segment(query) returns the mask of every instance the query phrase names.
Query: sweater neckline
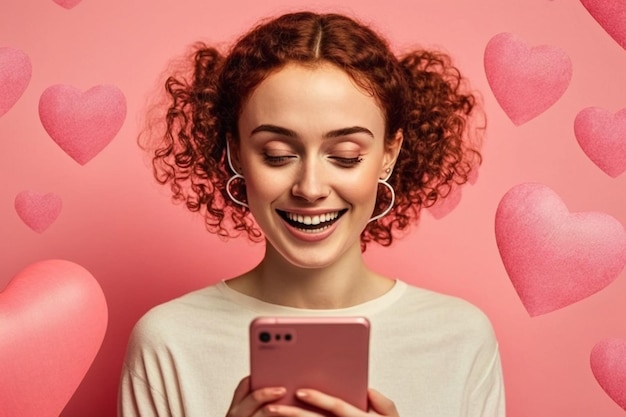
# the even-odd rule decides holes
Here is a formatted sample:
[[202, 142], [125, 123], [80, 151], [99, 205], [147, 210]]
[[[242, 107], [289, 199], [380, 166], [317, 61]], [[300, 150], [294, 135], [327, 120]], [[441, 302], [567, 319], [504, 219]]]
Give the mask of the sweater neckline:
[[344, 308], [336, 309], [308, 309], [291, 307], [269, 303], [247, 295], [237, 291], [228, 286], [224, 279], [217, 283], [217, 289], [226, 297], [240, 306], [252, 311], [256, 314], [263, 315], [320, 316], [370, 316], [394, 304], [397, 299], [403, 294], [407, 287], [407, 284], [400, 280], [395, 280], [393, 287], [390, 290], [378, 297], [360, 304]]

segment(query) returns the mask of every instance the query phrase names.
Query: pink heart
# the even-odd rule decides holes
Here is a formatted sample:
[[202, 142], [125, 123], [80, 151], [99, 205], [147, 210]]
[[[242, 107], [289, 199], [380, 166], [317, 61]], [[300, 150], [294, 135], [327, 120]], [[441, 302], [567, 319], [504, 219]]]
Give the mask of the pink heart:
[[557, 194], [545, 185], [528, 183], [515, 186], [505, 194], [498, 207], [495, 220], [495, 232], [497, 245], [505, 268], [522, 302], [531, 316], [541, 315], [564, 307], [583, 299], [601, 290], [615, 280], [626, 264], [626, 232], [620, 222], [611, 216], [600, 212], [570, 213]]
[[62, 200], [60, 196], [50, 193], [43, 195], [33, 191], [22, 191], [16, 196], [14, 204], [16, 212], [23, 222], [33, 230], [39, 233], [44, 232], [58, 217], [62, 209]]
[[622, 0], [581, 0], [582, 4], [593, 17], [616, 42], [626, 50], [626, 3]]
[[[433, 217], [438, 220], [446, 216], [456, 208], [460, 204], [462, 197], [462, 185], [453, 184], [448, 194], [444, 197], [439, 199], [431, 206], [427, 208]], [[479, 171], [478, 166], [474, 166], [468, 175], [467, 182], [469, 184], [475, 185], [478, 179]]]
[[19, 49], [4, 47], [0, 49], [0, 117], [10, 110], [22, 95], [29, 84], [32, 74], [32, 66], [29, 56]]
[[458, 206], [461, 201], [462, 197], [462, 188], [459, 186], [455, 186], [446, 197], [438, 200], [432, 206], [428, 207], [428, 210], [434, 218], [438, 220], [444, 217], [454, 210]]
[[591, 352], [590, 361], [592, 371], [596, 379], [605, 392], [621, 407], [626, 411], [626, 340], [616, 339], [605, 339], [595, 345]]
[[126, 102], [124, 94], [115, 86], [102, 85], [96, 86], [83, 93], [74, 87], [66, 85], [55, 85], [46, 89], [40, 97], [39, 108], [39, 113], [42, 124], [50, 136], [66, 153], [80, 164], [84, 165], [106, 147], [119, 131], [126, 117]]
[[567, 54], [559, 48], [545, 45], [530, 48], [525, 42], [514, 34], [506, 33], [500, 33], [492, 38], [487, 44], [484, 55], [484, 63], [487, 79], [496, 99], [504, 111], [515, 125], [520, 125], [541, 114], [555, 103], [561, 97], [568, 87], [572, 76], [572, 63]]
[[591, 107], [581, 110], [576, 117], [574, 125], [575, 135], [579, 144], [587, 156], [606, 173], [612, 177], [617, 177], [626, 170], [626, 107], [614, 115], [607, 110], [595, 107]]
[[91, 274], [81, 266], [65, 260], [47, 260], [30, 265], [12, 279], [4, 291], [0, 293], [0, 382], [0, 417], [58, 417], [84, 377], [101, 345], [107, 325], [107, 306], [102, 290]]
[[62, 7], [67, 8], [65, 9], [70, 9], [74, 7], [80, 3], [82, 1], [80, 0], [53, 0], [54, 2]]

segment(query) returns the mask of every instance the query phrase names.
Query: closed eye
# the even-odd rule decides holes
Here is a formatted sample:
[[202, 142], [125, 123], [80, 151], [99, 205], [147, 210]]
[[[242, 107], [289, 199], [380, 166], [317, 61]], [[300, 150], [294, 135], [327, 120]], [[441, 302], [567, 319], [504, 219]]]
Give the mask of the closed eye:
[[278, 156], [265, 154], [263, 156], [265, 162], [270, 165], [273, 166], [279, 166], [283, 165], [288, 162], [289, 159], [295, 158], [295, 156], [285, 155], [276, 155]]
[[333, 156], [329, 158], [336, 162], [340, 165], [347, 167], [352, 167], [358, 164], [363, 160], [362, 156], [358, 156], [349, 158]]

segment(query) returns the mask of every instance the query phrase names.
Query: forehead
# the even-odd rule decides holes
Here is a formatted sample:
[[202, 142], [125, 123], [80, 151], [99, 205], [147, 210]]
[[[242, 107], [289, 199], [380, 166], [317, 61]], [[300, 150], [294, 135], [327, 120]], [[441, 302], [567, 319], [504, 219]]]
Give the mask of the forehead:
[[296, 64], [288, 64], [270, 75], [256, 87], [242, 108], [240, 123], [264, 123], [301, 124], [305, 118], [307, 123], [315, 123], [329, 125], [360, 125], [366, 123], [372, 125], [384, 125], [383, 112], [373, 95], [358, 85], [348, 73], [329, 63], [307, 66]]

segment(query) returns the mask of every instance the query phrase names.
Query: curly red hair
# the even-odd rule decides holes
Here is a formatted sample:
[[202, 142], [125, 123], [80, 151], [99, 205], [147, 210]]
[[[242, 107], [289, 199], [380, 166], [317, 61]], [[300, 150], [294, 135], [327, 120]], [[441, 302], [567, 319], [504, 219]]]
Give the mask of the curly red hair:
[[[161, 183], [170, 185], [174, 200], [184, 202], [191, 211], [203, 211], [207, 229], [222, 236], [231, 236], [246, 232], [253, 241], [263, 238], [247, 207], [238, 206], [228, 198], [225, 187], [231, 173], [226, 163], [226, 139], [228, 134], [238, 141], [237, 122], [243, 106], [254, 89], [269, 75], [289, 63], [308, 65], [330, 63], [347, 72], [359, 86], [373, 94], [385, 115], [387, 140], [392, 140], [398, 130], [402, 129], [404, 141], [389, 182], [396, 194], [395, 204], [388, 215], [367, 225], [361, 235], [362, 249], [373, 240], [387, 247], [393, 241], [393, 232], [403, 230], [419, 219], [421, 208], [430, 206], [456, 186], [467, 182], [469, 174], [481, 160], [479, 149], [481, 129], [469, 122], [476, 112], [476, 97], [467, 90], [464, 79], [445, 53], [418, 49], [399, 58], [392, 53], [386, 41], [368, 27], [342, 15], [301, 12], [285, 15], [262, 23], [240, 38], [226, 55], [203, 44], [197, 45], [194, 54], [194, 67], [191, 76], [172, 76], [166, 80], [168, 107], [166, 114], [149, 118], [143, 144], [154, 141], [153, 165], [156, 179]], [[389, 195], [380, 187], [374, 213], [381, 212], [390, 205]], [[237, 199], [245, 200], [245, 185], [230, 188]], [[155, 134], [154, 126], [161, 126], [165, 129]]]

